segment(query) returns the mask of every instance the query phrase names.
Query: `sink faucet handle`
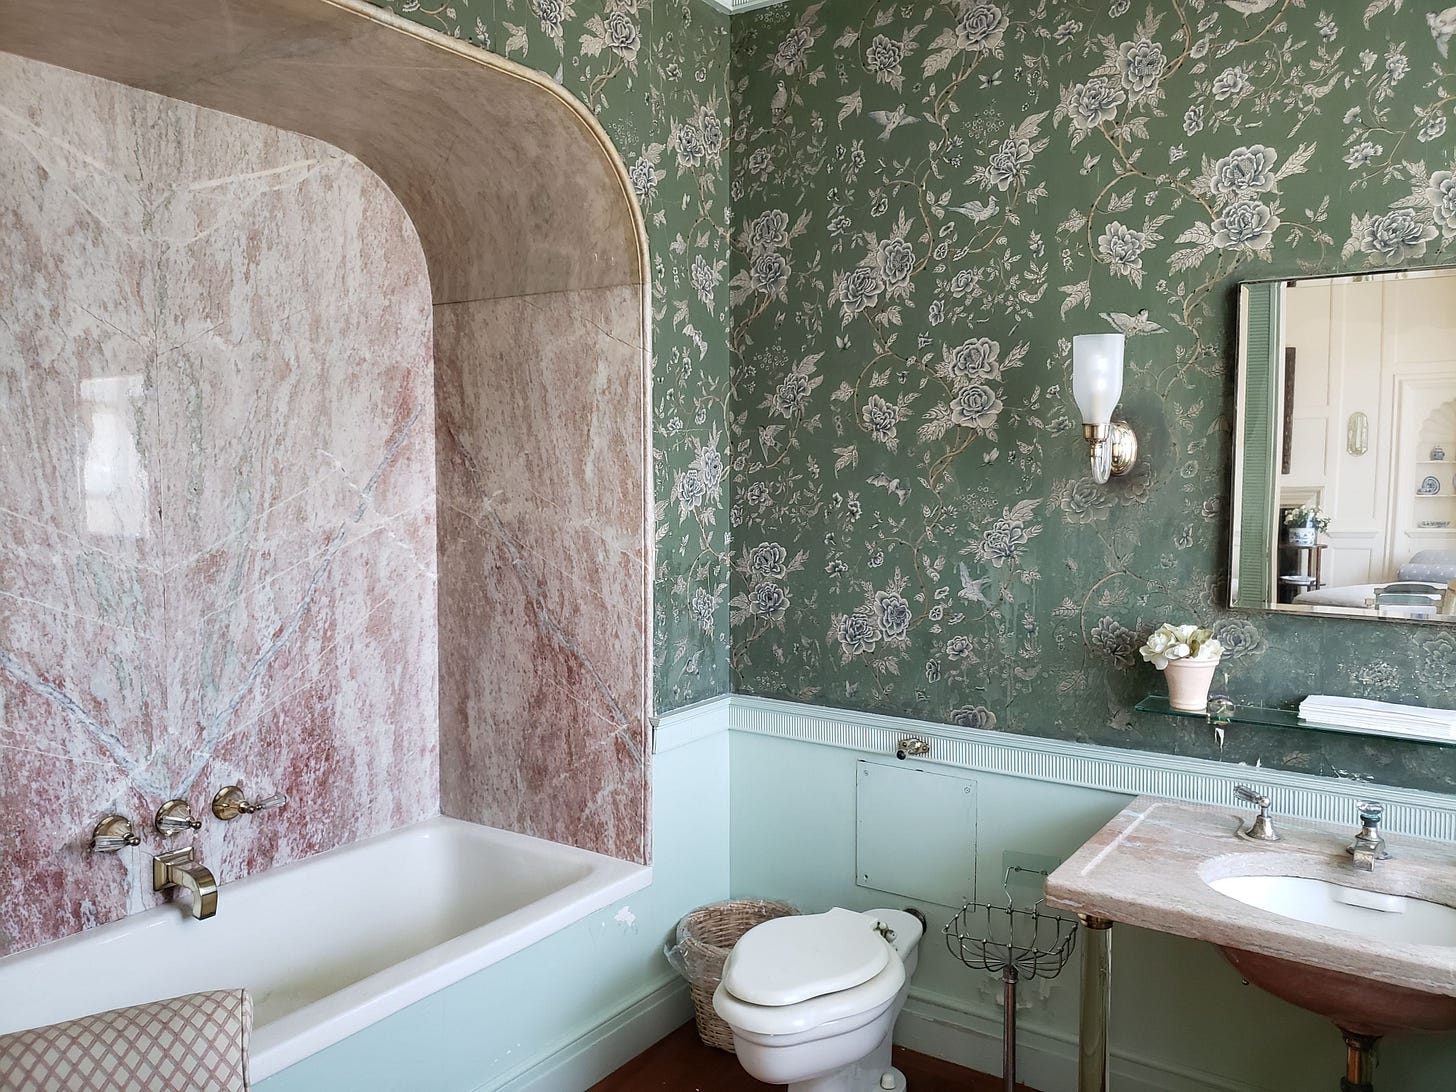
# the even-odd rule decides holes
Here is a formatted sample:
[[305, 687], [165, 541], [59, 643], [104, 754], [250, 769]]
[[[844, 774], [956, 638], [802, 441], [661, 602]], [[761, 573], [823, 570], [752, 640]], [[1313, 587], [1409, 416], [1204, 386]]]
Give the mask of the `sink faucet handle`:
[[1360, 801], [1357, 805], [1359, 817], [1363, 825], [1372, 829], [1376, 828], [1383, 819], [1385, 807], [1383, 803], [1376, 801]]
[[1377, 801], [1359, 801], [1357, 805], [1361, 826], [1351, 843], [1346, 848], [1346, 852], [1352, 856], [1354, 867], [1366, 871], [1372, 870], [1374, 862], [1386, 860], [1391, 856], [1386, 848], [1386, 843], [1378, 828], [1384, 813], [1384, 805]]
[[94, 828], [91, 845], [94, 852], [114, 853], [126, 847], [134, 847], [140, 844], [141, 838], [135, 833], [133, 821], [119, 814], [112, 814], [103, 818]]
[[212, 812], [219, 820], [230, 821], [241, 815], [276, 809], [286, 805], [287, 799], [285, 795], [277, 793], [257, 801], [251, 801], [247, 799], [240, 784], [225, 786], [215, 796], [212, 803]]
[[194, 817], [189, 802], [183, 799], [176, 798], [166, 801], [158, 810], [155, 817], [155, 826], [158, 832], [168, 839], [188, 830], [199, 830], [203, 823]]
[[1268, 842], [1280, 841], [1280, 837], [1268, 812], [1271, 803], [1270, 798], [1245, 785], [1239, 784], [1234, 787], [1235, 796], [1255, 805], [1259, 810], [1247, 829], [1240, 831], [1241, 836], [1254, 840]]
[[1251, 787], [1241, 784], [1236, 784], [1233, 790], [1236, 796], [1261, 808], [1268, 808], [1271, 802], [1269, 797], [1259, 793]]

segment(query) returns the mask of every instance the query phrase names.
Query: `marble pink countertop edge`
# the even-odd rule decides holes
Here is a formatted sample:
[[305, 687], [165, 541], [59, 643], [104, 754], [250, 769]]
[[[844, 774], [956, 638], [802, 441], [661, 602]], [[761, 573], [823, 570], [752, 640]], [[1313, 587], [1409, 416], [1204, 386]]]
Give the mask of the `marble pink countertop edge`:
[[1251, 816], [1245, 811], [1188, 804], [1139, 795], [1051, 874], [1046, 883], [1046, 901], [1054, 908], [1293, 961], [1433, 993], [1456, 997], [1456, 947], [1375, 942], [1340, 929], [1310, 924], [1247, 905], [1211, 889], [1206, 880], [1237, 875], [1292, 875], [1326, 880], [1348, 887], [1405, 895], [1456, 907], [1456, 847], [1395, 835], [1388, 840], [1393, 859], [1377, 863], [1374, 873], [1356, 871], [1344, 849], [1356, 830], [1274, 817], [1283, 840], [1272, 844], [1252, 843], [1236, 836]]

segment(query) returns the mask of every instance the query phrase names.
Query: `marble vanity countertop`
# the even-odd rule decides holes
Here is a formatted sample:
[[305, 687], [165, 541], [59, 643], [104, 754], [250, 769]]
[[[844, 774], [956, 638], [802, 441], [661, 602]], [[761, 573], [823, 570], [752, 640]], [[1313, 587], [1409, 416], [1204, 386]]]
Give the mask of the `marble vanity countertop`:
[[1273, 844], [1244, 840], [1237, 835], [1249, 822], [1249, 812], [1187, 804], [1140, 795], [1049, 876], [1045, 889], [1047, 903], [1056, 908], [1448, 996], [1456, 996], [1456, 947], [1376, 942], [1348, 931], [1311, 924], [1258, 909], [1215, 891], [1206, 881], [1233, 876], [1296, 876], [1323, 880], [1343, 886], [1456, 906], [1456, 847], [1397, 835], [1387, 839], [1392, 859], [1378, 862], [1373, 873], [1356, 870], [1344, 850], [1356, 830], [1274, 817], [1282, 840]]

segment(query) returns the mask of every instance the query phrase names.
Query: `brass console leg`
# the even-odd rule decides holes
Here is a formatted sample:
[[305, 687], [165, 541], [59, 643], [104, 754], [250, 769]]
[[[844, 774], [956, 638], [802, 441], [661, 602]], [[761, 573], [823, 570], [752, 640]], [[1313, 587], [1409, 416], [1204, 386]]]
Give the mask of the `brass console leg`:
[[1079, 915], [1082, 926], [1082, 971], [1079, 1043], [1079, 1069], [1078, 1092], [1105, 1092], [1108, 1088], [1108, 1023], [1111, 995], [1111, 920]]
[[1341, 1032], [1347, 1048], [1346, 1072], [1340, 1083], [1341, 1092], [1373, 1092], [1374, 1049], [1379, 1040], [1379, 1036], [1370, 1036], [1347, 1031], [1342, 1028]]

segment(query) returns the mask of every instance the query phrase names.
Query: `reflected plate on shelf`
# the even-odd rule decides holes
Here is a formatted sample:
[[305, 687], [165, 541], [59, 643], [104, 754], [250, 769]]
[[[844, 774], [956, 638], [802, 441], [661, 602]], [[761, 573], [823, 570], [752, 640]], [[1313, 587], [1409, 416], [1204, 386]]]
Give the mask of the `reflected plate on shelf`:
[[1441, 491], [1441, 482], [1435, 475], [1427, 475], [1421, 483], [1416, 493], [1421, 496], [1431, 496], [1438, 495]]

